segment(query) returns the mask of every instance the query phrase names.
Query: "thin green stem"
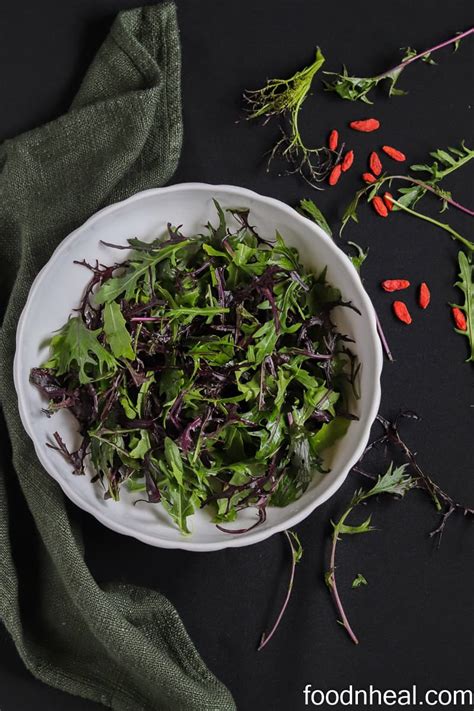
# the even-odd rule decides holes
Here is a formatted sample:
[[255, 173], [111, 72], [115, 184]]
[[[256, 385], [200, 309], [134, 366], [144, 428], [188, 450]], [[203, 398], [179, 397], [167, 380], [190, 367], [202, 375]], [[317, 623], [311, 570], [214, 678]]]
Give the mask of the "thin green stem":
[[452, 238], [462, 243], [465, 247], [471, 251], [474, 251], [474, 243], [465, 238], [456, 231], [447, 223], [442, 223], [437, 220], [404, 205], [400, 202], [393, 198], [392, 197], [392, 202], [400, 209], [412, 215], [430, 223], [444, 230], [450, 234]]
[[102, 443], [106, 444], [114, 449], [119, 453], [127, 457], [129, 456], [129, 453], [123, 448], [113, 443], [108, 440], [93, 433], [90, 433], [90, 437], [97, 440]]

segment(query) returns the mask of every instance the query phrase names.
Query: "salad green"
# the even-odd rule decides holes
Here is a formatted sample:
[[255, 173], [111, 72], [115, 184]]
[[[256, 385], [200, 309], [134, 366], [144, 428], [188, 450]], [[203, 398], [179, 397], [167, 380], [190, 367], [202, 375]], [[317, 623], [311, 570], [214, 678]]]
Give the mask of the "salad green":
[[181, 229], [168, 225], [168, 235], [148, 243], [130, 238], [126, 260], [107, 266], [82, 262], [92, 275], [77, 311], [51, 339], [49, 360], [31, 372], [31, 380], [49, 400], [47, 415], [66, 408], [76, 417], [83, 440], [78, 451], [70, 451], [57, 431], [52, 446], [66, 457], [76, 475], [93, 470], [93, 481], [101, 481], [106, 498], [118, 499], [123, 485], [152, 503], [161, 502], [183, 534], [188, 533], [187, 517], [204, 505], [212, 506], [216, 525], [235, 534], [247, 529], [228, 530], [224, 525], [235, 520], [240, 509], [256, 507], [256, 525], [265, 520], [267, 506], [284, 506], [301, 497], [316, 472], [325, 472], [322, 453], [347, 431], [351, 419], [350, 392], [357, 389], [359, 365], [349, 346], [350, 339], [337, 331], [332, 319], [335, 307], [353, 308], [326, 279], [326, 270], [316, 275], [303, 270], [296, 249], [287, 246], [278, 233], [274, 241], [260, 236], [250, 223], [248, 209], [223, 211], [217, 202], [218, 225], [207, 224], [204, 234], [184, 236]]

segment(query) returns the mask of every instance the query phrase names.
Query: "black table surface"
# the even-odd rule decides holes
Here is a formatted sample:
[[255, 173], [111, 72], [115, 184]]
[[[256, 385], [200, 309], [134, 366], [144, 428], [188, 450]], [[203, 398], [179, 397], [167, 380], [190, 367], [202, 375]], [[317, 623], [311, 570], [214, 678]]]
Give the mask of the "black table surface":
[[[257, 545], [203, 555], [156, 549], [111, 532], [81, 511], [88, 561], [97, 581], [128, 581], [162, 590], [173, 601], [207, 665], [232, 690], [240, 711], [304, 709], [303, 687], [341, 690], [352, 684], [355, 688], [401, 689], [416, 684], [419, 690], [469, 688], [473, 681], [473, 521], [453, 515], [438, 551], [428, 534], [438, 521], [428, 498], [416, 491], [401, 502], [381, 499], [372, 506], [377, 532], [343, 541], [340, 558], [340, 586], [362, 644], [354, 647], [338, 624], [323, 578], [331, 519], [339, 515], [359, 481], [353, 473], [338, 493], [297, 527], [306, 552], [297, 572], [293, 597], [277, 635], [263, 652], [255, 652], [260, 633], [275, 617], [289, 571], [285, 538], [278, 535]], [[302, 125], [308, 143], [321, 144], [330, 129], [337, 126], [358, 153], [358, 164], [337, 188], [316, 194], [299, 179], [266, 172], [263, 155], [279, 133], [277, 127], [240, 122], [242, 89], [261, 85], [268, 76], [285, 76], [311, 61], [316, 44], [324, 50], [328, 69], [338, 70], [344, 61], [354, 71], [368, 76], [395, 63], [401, 46], [427, 47], [473, 24], [472, 4], [466, 0], [439, 3], [408, 0], [386, 3], [340, 1], [322, 4], [309, 0], [242, 0], [235, 2], [178, 0], [183, 62], [184, 141], [181, 162], [172, 182], [197, 181], [242, 185], [294, 205], [303, 197], [313, 197], [335, 225], [359, 182], [366, 154], [374, 144], [394, 143], [407, 153], [411, 162], [423, 162], [431, 149], [472, 141], [473, 39], [468, 39], [457, 52], [442, 50], [437, 67], [417, 64], [405, 72], [400, 83], [410, 94], [389, 99], [381, 92], [373, 109], [340, 100], [317, 89], [304, 106]], [[419, 454], [420, 463], [458, 500], [474, 503], [473, 440], [474, 402], [472, 365], [466, 363], [466, 340], [454, 333], [447, 304], [458, 297], [454, 288], [457, 247], [442, 231], [403, 214], [384, 221], [365, 208], [359, 224], [348, 228], [347, 237], [371, 249], [363, 271], [365, 285], [377, 308], [397, 361], [384, 364], [381, 412], [392, 417], [401, 407], [417, 410], [423, 420], [403, 426], [406, 437]], [[32, 0], [0, 4], [0, 138], [7, 138], [56, 117], [66, 110], [88, 65], [118, 10], [135, 4], [124, 0]], [[3, 627], [0, 632], [0, 707], [2, 711], [100, 709], [98, 705], [46, 687], [26, 671]], [[411, 328], [395, 321], [390, 311], [390, 299], [379, 287], [380, 280], [396, 275], [431, 284], [433, 305], [424, 313], [416, 307], [414, 291], [406, 296], [415, 317]], [[472, 172], [469, 167], [452, 177], [449, 186], [461, 201], [474, 204]], [[346, 122], [373, 114], [383, 123], [376, 137], [349, 133]], [[447, 216], [454, 227], [469, 236], [469, 217], [452, 211]], [[370, 585], [353, 591], [349, 584], [360, 570]]]

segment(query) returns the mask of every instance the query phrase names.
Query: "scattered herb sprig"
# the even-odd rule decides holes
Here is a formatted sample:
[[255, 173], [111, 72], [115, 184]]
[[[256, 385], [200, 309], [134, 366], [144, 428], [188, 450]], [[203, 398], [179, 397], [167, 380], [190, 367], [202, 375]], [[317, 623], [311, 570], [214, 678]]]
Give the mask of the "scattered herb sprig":
[[415, 172], [426, 171], [431, 177], [422, 182], [413, 175], [383, 175], [374, 182], [358, 191], [344, 213], [342, 218], [340, 234], [350, 219], [358, 223], [358, 217], [357, 213], [360, 202], [363, 198], [369, 203], [384, 184], [390, 185], [395, 181], [411, 182], [411, 186], [398, 188], [399, 197], [393, 199], [393, 210], [401, 210], [411, 215], [428, 222], [444, 230], [454, 239], [458, 241], [470, 251], [474, 251], [474, 243], [455, 230], [450, 225], [414, 209], [418, 202], [428, 193], [433, 194], [441, 201], [442, 211], [446, 210], [448, 206], [452, 206], [473, 217], [474, 211], [453, 200], [451, 194], [439, 186], [440, 181], [448, 175], [462, 167], [474, 158], [474, 150], [467, 148], [463, 142], [459, 148], [440, 149], [430, 153], [436, 159], [433, 164], [422, 165], [418, 164], [411, 166], [410, 170]]
[[[425, 180], [424, 185], [419, 186], [421, 193], [421, 189], [430, 190], [436, 193], [436, 187], [439, 182], [453, 172], [462, 167], [474, 158], [474, 150], [467, 147], [463, 140], [459, 147], [449, 147], [446, 149], [437, 149], [429, 154], [435, 159], [432, 163], [410, 165], [410, 170], [414, 172], [423, 172], [427, 173], [432, 177], [428, 180]], [[459, 204], [451, 199], [450, 193], [445, 192], [446, 200], [446, 204], [442, 209], [447, 209], [448, 204], [457, 208], [471, 215], [474, 215], [474, 211]], [[441, 191], [439, 197], [443, 197], [443, 191]]]
[[313, 148], [307, 146], [302, 136], [299, 121], [301, 108], [307, 97], [315, 75], [323, 65], [326, 60], [318, 47], [314, 62], [286, 79], [269, 79], [263, 88], [245, 91], [243, 96], [249, 119], [263, 118], [265, 124], [273, 117], [279, 117], [282, 134], [270, 153], [269, 163], [276, 157], [280, 157], [290, 164], [287, 173], [298, 173], [312, 186], [318, 188], [318, 184], [326, 178], [340, 155], [324, 146]]
[[[372, 481], [371, 489], [358, 489], [353, 495], [348, 507], [336, 523], [332, 523], [333, 530], [331, 540], [329, 568], [325, 575], [325, 581], [329, 589], [341, 623], [352, 641], [357, 645], [359, 641], [351, 626], [338, 589], [336, 577], [336, 552], [338, 543], [344, 535], [354, 535], [366, 533], [374, 530], [371, 524], [371, 515], [356, 526], [347, 524], [347, 519], [358, 505], [379, 494], [386, 493], [396, 496], [402, 496], [409, 491], [416, 489], [426, 492], [433, 503], [436, 511], [441, 517], [438, 525], [430, 533], [431, 538], [437, 537], [439, 546], [448, 521], [455, 512], [474, 518], [474, 508], [458, 502], [438, 485], [434, 480], [419, 464], [417, 456], [407, 444], [400, 434], [400, 422], [405, 419], [418, 420], [418, 415], [410, 411], [402, 411], [392, 421], [378, 414], [377, 421], [382, 427], [382, 434], [371, 441], [367, 447], [361, 460], [351, 471]], [[375, 476], [362, 467], [362, 463], [369, 452], [377, 448], [382, 448], [386, 457], [389, 446], [405, 459], [405, 463], [395, 469], [391, 462], [385, 476]], [[367, 584], [366, 578], [359, 573], [352, 583], [352, 588]]]
[[333, 527], [332, 542], [330, 555], [329, 568], [325, 576], [326, 583], [329, 589], [340, 618], [340, 622], [353, 642], [358, 645], [359, 641], [350, 624], [339, 593], [336, 577], [336, 557], [337, 545], [344, 535], [364, 534], [374, 530], [371, 524], [371, 515], [358, 525], [351, 525], [345, 522], [358, 506], [369, 499], [380, 494], [390, 494], [401, 498], [414, 484], [414, 480], [406, 472], [406, 464], [396, 468], [391, 464], [384, 475], [378, 477], [374, 485], [369, 489], [360, 489], [355, 492], [346, 510], [336, 523], [332, 523]]
[[429, 64], [436, 64], [432, 58], [433, 53], [453, 43], [455, 51], [459, 46], [460, 42], [474, 32], [473, 27], [450, 38], [422, 52], [418, 52], [410, 47], [406, 48], [401, 62], [395, 66], [380, 74], [370, 77], [352, 76], [344, 65], [342, 73], [330, 72], [323, 72], [328, 76], [334, 77], [333, 81], [325, 82], [326, 90], [337, 93], [341, 98], [352, 101], [360, 100], [368, 104], [374, 103], [369, 99], [369, 95], [381, 82], [388, 82], [388, 96], [403, 95], [407, 93], [396, 86], [402, 72], [409, 66], [419, 60]]
[[292, 592], [294, 581], [296, 565], [299, 563], [303, 555], [303, 549], [301, 543], [297, 534], [289, 530], [284, 532], [290, 548], [291, 556], [291, 564], [289, 580], [287, 591], [283, 604], [272, 628], [268, 634], [262, 633], [261, 639], [257, 651], [262, 650], [269, 642], [275, 633], [282, 619], [288, 605]]
[[[438, 545], [440, 545], [447, 521], [453, 513], [457, 512], [465, 516], [474, 517], [474, 507], [457, 501], [436, 482], [431, 475], [422, 468], [418, 461], [417, 456], [401, 436], [400, 429], [400, 423], [404, 420], [416, 421], [420, 419], [418, 415], [412, 411], [401, 411], [392, 421], [379, 414], [376, 418], [383, 430], [382, 434], [371, 442], [365, 450], [364, 457], [375, 447], [382, 447], [385, 452], [387, 447], [395, 448], [404, 458], [410, 468], [410, 472], [414, 480], [414, 488], [420, 489], [428, 494], [433, 503], [437, 513], [441, 516], [440, 524], [430, 533], [431, 537], [438, 537]], [[368, 472], [361, 468], [360, 463], [352, 470], [369, 478], [374, 478]]]

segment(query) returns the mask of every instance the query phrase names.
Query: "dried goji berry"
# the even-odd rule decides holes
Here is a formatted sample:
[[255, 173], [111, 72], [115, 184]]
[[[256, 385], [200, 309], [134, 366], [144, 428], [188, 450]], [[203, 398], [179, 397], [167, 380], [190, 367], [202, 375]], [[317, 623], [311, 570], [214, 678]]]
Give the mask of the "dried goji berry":
[[419, 291], [418, 300], [420, 308], [426, 309], [430, 303], [431, 295], [428, 286], [425, 282], [420, 283]]
[[368, 172], [366, 172], [362, 174], [362, 177], [365, 182], [369, 184], [376, 182], [376, 180], [375, 176]]
[[379, 176], [382, 171], [382, 164], [378, 155], [374, 150], [370, 155], [369, 160], [369, 165], [372, 172], [375, 176]]
[[388, 216], [388, 212], [387, 207], [386, 207], [384, 202], [380, 196], [375, 196], [372, 200], [372, 204], [376, 212], [382, 217], [386, 217]]
[[370, 119], [359, 120], [353, 121], [349, 124], [352, 129], [363, 132], [371, 132], [378, 129], [380, 127], [380, 123], [377, 119], [369, 118]]
[[401, 301], [394, 301], [393, 304], [393, 310], [396, 317], [401, 321], [406, 324], [411, 324], [412, 320], [411, 316], [405, 303]]
[[461, 309], [457, 307], [452, 307], [452, 314], [454, 319], [455, 325], [458, 330], [465, 331], [467, 330], [467, 321], [465, 316]]
[[393, 210], [393, 197], [391, 193], [389, 192], [385, 192], [383, 196], [383, 199], [386, 206], [389, 212]]
[[401, 279], [394, 279], [392, 280], [386, 280], [381, 283], [382, 288], [388, 292], [392, 292], [405, 289], [409, 287], [411, 283], [407, 280]]
[[333, 186], [337, 183], [341, 175], [342, 168], [341, 164], [337, 164], [332, 170], [329, 176], [329, 185]]
[[336, 130], [332, 130], [329, 136], [328, 143], [329, 149], [332, 150], [336, 150], [338, 144], [339, 136], [338, 131]]
[[390, 146], [384, 145], [382, 149], [388, 156], [397, 161], [402, 162], [406, 160], [406, 158], [405, 154], [398, 150]]
[[354, 151], [350, 149], [345, 155], [342, 162], [342, 171], [345, 172], [352, 166], [354, 159]]

